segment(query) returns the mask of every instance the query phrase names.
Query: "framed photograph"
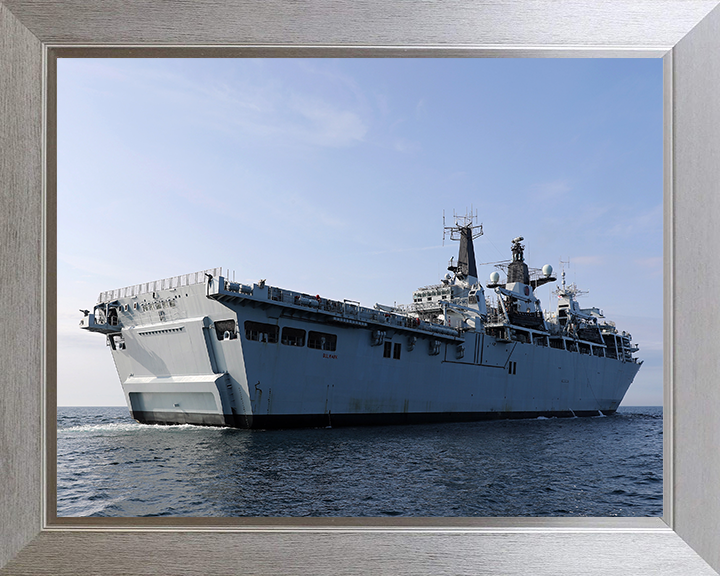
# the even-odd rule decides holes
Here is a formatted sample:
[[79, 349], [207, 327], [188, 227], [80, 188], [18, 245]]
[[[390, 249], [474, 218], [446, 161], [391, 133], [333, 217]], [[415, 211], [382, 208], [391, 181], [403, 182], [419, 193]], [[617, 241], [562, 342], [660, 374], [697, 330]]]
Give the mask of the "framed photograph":
[[[58, 516], [434, 516], [530, 516], [657, 517], [662, 516], [663, 60], [650, 58], [66, 58], [57, 52], [57, 280]], [[527, 297], [512, 334], [505, 333], [501, 289]], [[209, 423], [274, 430], [270, 433], [152, 426], [159, 421], [178, 424]], [[571, 306], [581, 339], [578, 351], [556, 316]], [[199, 340], [198, 313], [221, 327]], [[95, 326], [107, 303], [121, 326]], [[223, 288], [222, 305], [206, 295], [206, 283]], [[190, 459], [188, 450], [199, 442], [208, 446]], [[218, 469], [202, 455], [217, 452]], [[105, 290], [142, 281], [128, 290]], [[503, 286], [487, 287], [493, 274]], [[207, 270], [187, 277], [180, 270]], [[625, 450], [645, 457], [623, 458]], [[226, 262], [222, 272], [207, 267]]]
[[[720, 463], [713, 442], [719, 426], [714, 416], [720, 393], [711, 385], [716, 374], [712, 333], [719, 314], [711, 308], [699, 314], [694, 310], [698, 292], [710, 294], [720, 273], [710, 265], [718, 232], [713, 222], [716, 185], [720, 175], [713, 153], [719, 143], [720, 105], [713, 96], [720, 85], [720, 65], [712, 55], [720, 41], [720, 15], [713, 2], [662, 2], [649, 7], [619, 2], [601, 10], [583, 4], [526, 8], [523, 3], [469, 4], [450, 10], [431, 4], [422, 8], [401, 3], [392, 14], [381, 2], [371, 7], [346, 6], [336, 11], [295, 12], [291, 7], [234, 2], [222, 7], [201, 5], [186, 8], [144, 4], [115, 13], [111, 7], [70, 4], [38, 7], [23, 0], [0, 3], [0, 111], [0, 136], [5, 156], [0, 166], [3, 199], [2, 228], [2, 324], [3, 396], [0, 408], [4, 491], [0, 499], [0, 514], [7, 520], [0, 529], [2, 573], [114, 573], [120, 565], [125, 573], [188, 573], [199, 570], [226, 573], [419, 573], [526, 573], [529, 564], [535, 573], [672, 574], [712, 574], [720, 566], [717, 485], [707, 481], [720, 475]], [[100, 519], [59, 519], [55, 513], [55, 359], [53, 352], [55, 305], [56, 235], [55, 73], [58, 55], [96, 56], [139, 55], [162, 57], [249, 56], [458, 56], [570, 57], [575, 56], [646, 56], [664, 58], [665, 82], [665, 406], [664, 519], [354, 519]]]

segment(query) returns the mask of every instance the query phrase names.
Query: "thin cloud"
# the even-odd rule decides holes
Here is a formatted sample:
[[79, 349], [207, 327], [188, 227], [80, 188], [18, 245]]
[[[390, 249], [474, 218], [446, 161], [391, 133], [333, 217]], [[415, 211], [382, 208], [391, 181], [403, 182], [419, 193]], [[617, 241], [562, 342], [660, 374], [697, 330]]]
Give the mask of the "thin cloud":
[[418, 101], [415, 108], [415, 118], [422, 118], [426, 117], [428, 113], [426, 100], [423, 98]]
[[[635, 216], [631, 216], [616, 224], [608, 231], [608, 235], [622, 237], [636, 237], [637, 235], [661, 229], [663, 220], [663, 208], [662, 204], [658, 204], [648, 209], [641, 212]], [[627, 213], [632, 214], [632, 210], [628, 210]]]
[[357, 114], [351, 111], [336, 108], [320, 100], [315, 99], [311, 100], [303, 97], [295, 97], [290, 104], [290, 109], [297, 114], [302, 123], [291, 124], [287, 133], [309, 142], [322, 146], [331, 147], [345, 147], [363, 140], [369, 129]]
[[[363, 141], [369, 128], [356, 107], [336, 105], [297, 91], [288, 92], [281, 79], [267, 76], [261, 83], [245, 79], [233, 83], [223, 79], [207, 82], [192, 80], [180, 73], [139, 68], [129, 71], [111, 64], [100, 64], [90, 68], [92, 74], [123, 82], [126, 88], [131, 85], [135, 91], [141, 90], [153, 106], [174, 107], [185, 121], [242, 138], [262, 138], [266, 144], [277, 145], [298, 144], [325, 147], [346, 147]], [[349, 87], [349, 81], [344, 80], [345, 85]]]
[[634, 261], [636, 265], [646, 270], [646, 275], [653, 277], [659, 276], [663, 274], [663, 257], [648, 257], [650, 258], [637, 259]]
[[395, 151], [402, 153], [414, 153], [420, 151], [421, 147], [419, 143], [414, 141], [403, 138], [396, 138], [393, 147]]
[[570, 258], [570, 262], [574, 265], [578, 265], [597, 266], [604, 265], [606, 261], [605, 257], [601, 256], [593, 255], [587, 255], [583, 256], [574, 256]]
[[540, 183], [537, 184], [531, 188], [531, 193], [535, 199], [542, 200], [546, 200], [559, 199], [565, 197], [573, 189], [569, 181], [565, 179], [557, 179], [557, 180]]

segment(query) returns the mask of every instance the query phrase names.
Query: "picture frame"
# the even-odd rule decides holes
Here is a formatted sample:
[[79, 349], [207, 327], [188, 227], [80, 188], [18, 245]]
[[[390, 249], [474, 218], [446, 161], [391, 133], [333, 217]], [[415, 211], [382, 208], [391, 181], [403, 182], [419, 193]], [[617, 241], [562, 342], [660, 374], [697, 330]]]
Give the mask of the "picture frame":
[[[616, 1], [607, 3], [504, 0], [500, 2], [461, 0], [451, 6], [440, 2], [332, 3], [315, 0], [304, 4], [235, 0], [222, 3], [101, 2], [92, 0], [34, 4], [31, 0], [0, 0], [0, 196], [0, 248], [2, 399], [0, 406], [0, 472], [5, 490], [0, 492], [0, 574], [182, 573], [471, 573], [535, 574], [714, 574], [720, 565], [720, 459], [715, 442], [720, 434], [716, 411], [720, 401], [713, 336], [720, 314], [710, 306], [696, 313], [698, 294], [711, 298], [720, 273], [711, 265], [720, 231], [713, 221], [720, 167], [714, 160], [720, 145], [720, 103], [716, 97], [720, 81], [720, 11], [715, 0]], [[310, 519], [56, 518], [55, 509], [55, 238], [54, 62], [60, 56], [165, 56], [470, 57], [474, 56], [525, 57], [643, 56], [664, 58], [665, 120], [664, 494], [664, 518], [390, 519], [316, 518]]]

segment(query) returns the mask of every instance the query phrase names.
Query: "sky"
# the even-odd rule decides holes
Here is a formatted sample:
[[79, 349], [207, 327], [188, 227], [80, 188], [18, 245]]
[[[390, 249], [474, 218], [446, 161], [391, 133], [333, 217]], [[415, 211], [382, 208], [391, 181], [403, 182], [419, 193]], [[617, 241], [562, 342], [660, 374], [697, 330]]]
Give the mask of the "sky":
[[[126, 404], [105, 337], [79, 329], [80, 309], [91, 309], [102, 291], [216, 267], [228, 268], [237, 280], [249, 283], [264, 279], [271, 285], [330, 298], [358, 300], [364, 305], [411, 303], [413, 289], [440, 281], [459, 244], [443, 237], [443, 216], [450, 225], [453, 213], [476, 212], [485, 234], [474, 242], [480, 280], [486, 283], [495, 262], [509, 259], [512, 238], [524, 236], [526, 262], [537, 269], [548, 263], [588, 293], [578, 299], [582, 307], [598, 307], [639, 345], [643, 364], [622, 405], [662, 405], [662, 216], [663, 172], [662, 59], [67, 59], [58, 59], [58, 259], [58, 406], [106, 406]], [[554, 282], [536, 291], [545, 309], [555, 309]]]

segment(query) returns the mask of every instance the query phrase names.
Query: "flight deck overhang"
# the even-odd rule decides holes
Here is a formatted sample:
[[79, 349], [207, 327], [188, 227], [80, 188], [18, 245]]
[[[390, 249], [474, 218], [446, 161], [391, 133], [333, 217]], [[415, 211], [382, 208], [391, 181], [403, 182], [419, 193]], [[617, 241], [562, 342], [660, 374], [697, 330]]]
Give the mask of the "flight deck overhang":
[[462, 331], [446, 326], [423, 321], [419, 318], [363, 307], [357, 302], [346, 300], [342, 302], [281, 289], [263, 284], [254, 284], [251, 289], [241, 289], [221, 276], [208, 281], [207, 297], [220, 302], [265, 307], [280, 307], [284, 316], [298, 316], [324, 323], [338, 323], [359, 328], [383, 329], [411, 333], [418, 336], [452, 342], [463, 342], [465, 339]]

